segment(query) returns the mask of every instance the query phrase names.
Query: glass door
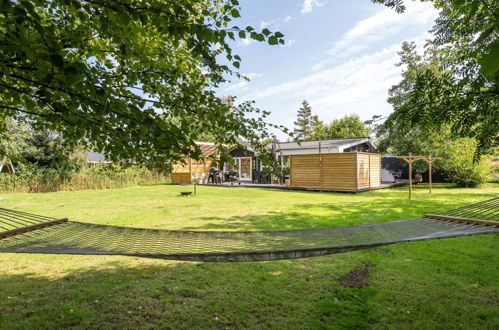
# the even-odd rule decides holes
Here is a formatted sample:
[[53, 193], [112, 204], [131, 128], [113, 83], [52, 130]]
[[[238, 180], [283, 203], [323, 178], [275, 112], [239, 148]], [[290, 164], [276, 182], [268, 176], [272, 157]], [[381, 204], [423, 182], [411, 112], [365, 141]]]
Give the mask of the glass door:
[[239, 159], [239, 174], [240, 180], [252, 180], [252, 158], [250, 157], [242, 157], [240, 158]]

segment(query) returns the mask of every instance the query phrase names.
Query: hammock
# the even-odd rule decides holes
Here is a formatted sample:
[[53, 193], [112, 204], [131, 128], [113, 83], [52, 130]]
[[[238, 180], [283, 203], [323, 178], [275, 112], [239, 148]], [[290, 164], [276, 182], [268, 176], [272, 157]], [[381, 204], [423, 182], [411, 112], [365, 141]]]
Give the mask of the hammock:
[[254, 261], [288, 259], [317, 256], [369, 248], [396, 243], [454, 237], [499, 232], [499, 197], [489, 200], [459, 208], [437, 215], [428, 215], [415, 219], [353, 226], [299, 230], [230, 232], [208, 231], [180, 231], [147, 229], [102, 225], [57, 219], [8, 209], [0, 209], [0, 252], [13, 253], [81, 254], [88, 255], [118, 255], [193, 261]]

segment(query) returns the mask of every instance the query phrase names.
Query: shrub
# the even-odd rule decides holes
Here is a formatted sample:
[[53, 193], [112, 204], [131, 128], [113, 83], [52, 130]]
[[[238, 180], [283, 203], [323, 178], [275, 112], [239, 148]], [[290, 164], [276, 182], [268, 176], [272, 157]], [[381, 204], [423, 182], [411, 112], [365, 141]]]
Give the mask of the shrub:
[[480, 161], [474, 162], [473, 156], [476, 144], [475, 140], [468, 138], [463, 138], [455, 140], [451, 140], [441, 148], [440, 154], [442, 158], [439, 162], [438, 167], [446, 172], [450, 181], [460, 187], [478, 187], [490, 180], [492, 172], [492, 168], [489, 157], [483, 156]]

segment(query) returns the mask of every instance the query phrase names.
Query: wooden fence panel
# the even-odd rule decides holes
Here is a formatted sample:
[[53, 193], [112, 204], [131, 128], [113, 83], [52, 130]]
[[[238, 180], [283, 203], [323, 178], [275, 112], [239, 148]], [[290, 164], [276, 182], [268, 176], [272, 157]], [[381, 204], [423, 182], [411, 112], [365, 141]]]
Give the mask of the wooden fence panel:
[[355, 161], [356, 157], [355, 153], [333, 153], [329, 154], [322, 154], [322, 186], [324, 190], [345, 191], [356, 191], [356, 180]]
[[370, 173], [369, 154], [365, 153], [358, 153], [357, 156], [357, 168], [358, 184], [358, 188], [361, 189], [370, 187]]
[[307, 155], [291, 155], [290, 178], [290, 186], [311, 189], [335, 191], [344, 191], [353, 192], [379, 186], [381, 182], [380, 167], [381, 169], [381, 159], [379, 154], [375, 154], [352, 152], [344, 153], [317, 154]]
[[291, 187], [300, 187], [312, 189], [321, 189], [321, 176], [320, 155], [316, 154], [311, 155], [294, 155], [292, 156], [290, 172], [291, 180]]
[[381, 185], [381, 155], [379, 154], [369, 154], [370, 162], [370, 187], [377, 187]]

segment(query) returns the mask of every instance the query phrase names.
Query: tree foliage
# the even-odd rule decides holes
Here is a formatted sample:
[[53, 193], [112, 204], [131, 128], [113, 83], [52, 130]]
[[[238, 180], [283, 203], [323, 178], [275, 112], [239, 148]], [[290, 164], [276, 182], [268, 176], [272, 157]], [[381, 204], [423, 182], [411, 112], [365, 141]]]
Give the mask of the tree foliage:
[[315, 125], [319, 122], [317, 116], [312, 115], [312, 108], [307, 100], [303, 100], [302, 105], [299, 109], [297, 113], [297, 119], [294, 123], [295, 126], [294, 131], [295, 136], [299, 139], [307, 139], [314, 129]]
[[[440, 68], [440, 50], [432, 46], [428, 46], [424, 55], [419, 55], [416, 50], [416, 44], [407, 42], [402, 45], [402, 49], [399, 53], [401, 60], [399, 64], [405, 67], [402, 81], [389, 90], [389, 102], [394, 108], [394, 112], [385, 123], [378, 126], [376, 131], [378, 149], [382, 152], [397, 155], [406, 155], [410, 152], [419, 155], [430, 155], [442, 158], [434, 164], [434, 168], [445, 172], [451, 182], [467, 187], [478, 186], [486, 181], [490, 176], [490, 166], [488, 158], [484, 157], [474, 163], [474, 152], [478, 146], [477, 139], [468, 137], [461, 137], [451, 130], [450, 125], [442, 126], [437, 130], [429, 128], [425, 125], [412, 123], [408, 125], [397, 117], [397, 111], [409, 101], [421, 70], [433, 70], [438, 72]], [[425, 162], [415, 162], [415, 168], [424, 171], [428, 168]]]
[[[452, 134], [450, 128], [444, 128], [438, 131], [425, 129], [420, 127], [414, 127], [407, 129], [396, 128], [381, 124], [377, 133], [378, 140], [377, 145], [379, 152], [395, 155], [406, 155], [410, 152], [416, 155], [429, 155], [442, 158], [434, 163], [433, 168], [444, 172], [450, 182], [454, 183], [458, 186], [467, 187], [474, 187], [479, 186], [491, 178], [491, 168], [490, 157], [484, 156], [478, 161], [474, 162], [474, 151], [477, 145], [476, 139], [467, 137], [461, 138]], [[423, 172], [427, 171], [427, 165], [424, 161], [414, 162], [414, 168]]]
[[368, 137], [371, 133], [370, 128], [362, 121], [358, 115], [352, 114], [354, 115], [347, 115], [339, 119], [334, 119], [330, 124], [326, 124], [321, 122], [317, 125], [314, 130], [310, 136], [310, 139], [318, 140], [341, 138]]
[[[477, 142], [475, 160], [499, 144], [499, 61], [499, 2], [492, 0], [433, 0], [434, 6], [441, 11], [432, 30], [435, 37], [426, 48], [425, 57], [413, 53], [407, 53], [407, 58], [401, 57], [401, 63], [408, 66], [404, 72], [404, 80], [391, 91], [399, 88], [405, 91], [394, 104], [394, 113], [388, 118], [388, 123], [395, 126], [402, 125], [438, 129], [449, 127], [453, 133], [461, 137], [475, 138]], [[374, 1], [384, 3], [403, 4], [403, 1]]]
[[62, 174], [80, 170], [86, 163], [86, 157], [83, 157], [78, 153], [64, 147], [60, 138], [56, 133], [49, 131], [37, 131], [25, 124], [8, 122], [6, 124], [8, 129], [0, 135], [0, 156], [7, 156], [14, 164], [18, 173], [22, 174], [23, 170], [31, 171], [45, 169], [52, 169], [57, 170]]
[[145, 164], [160, 166], [166, 161], [180, 160], [184, 154], [197, 158], [201, 152], [194, 143], [202, 132], [210, 133], [221, 146], [236, 144], [241, 137], [256, 145], [267, 134], [266, 112], [255, 109], [250, 102], [232, 108], [215, 95], [213, 88], [223, 82], [240, 67], [241, 58], [232, 52], [230, 43], [239, 38], [250, 38], [273, 45], [283, 43], [282, 34], [264, 29], [259, 32], [250, 27], [241, 28], [230, 25], [231, 20], [240, 16], [238, 0], [22, 0], [1, 0], [0, 9], [0, 130], [6, 130], [7, 120], [29, 121], [37, 131], [54, 130], [60, 133], [64, 144], [71, 146], [80, 145], [102, 151], [112, 160], [134, 159]]

